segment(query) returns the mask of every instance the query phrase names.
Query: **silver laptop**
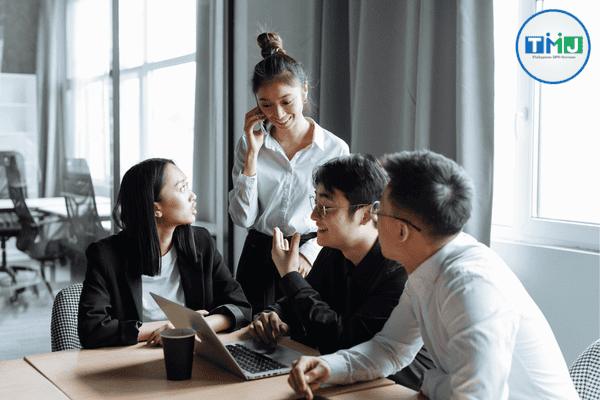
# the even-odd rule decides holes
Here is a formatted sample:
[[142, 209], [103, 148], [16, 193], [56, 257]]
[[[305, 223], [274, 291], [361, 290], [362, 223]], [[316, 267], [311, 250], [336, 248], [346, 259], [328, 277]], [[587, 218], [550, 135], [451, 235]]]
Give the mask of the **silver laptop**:
[[303, 354], [278, 344], [273, 350], [251, 339], [223, 344], [202, 315], [186, 307], [173, 302], [153, 293], [150, 293], [173, 325], [177, 328], [192, 328], [196, 330], [196, 334], [200, 337], [201, 341], [196, 348], [196, 354], [220, 366], [230, 372], [246, 380], [251, 380], [286, 374], [290, 371], [292, 362], [300, 358]]

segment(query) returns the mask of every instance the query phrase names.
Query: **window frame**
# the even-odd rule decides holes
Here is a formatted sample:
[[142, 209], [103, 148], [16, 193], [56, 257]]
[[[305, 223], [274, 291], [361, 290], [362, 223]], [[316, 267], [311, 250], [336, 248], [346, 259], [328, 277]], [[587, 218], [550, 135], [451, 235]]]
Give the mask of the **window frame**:
[[[541, 106], [540, 101], [541, 83], [529, 77], [522, 68], [518, 68], [517, 93], [515, 116], [515, 137], [514, 210], [512, 226], [493, 224], [491, 234], [492, 240], [498, 240], [519, 242], [528, 244], [567, 248], [598, 253], [600, 245], [600, 225], [595, 224], [556, 220], [537, 217], [537, 174], [539, 147], [539, 122]], [[519, 0], [519, 27], [532, 15], [542, 10], [544, 0]]]

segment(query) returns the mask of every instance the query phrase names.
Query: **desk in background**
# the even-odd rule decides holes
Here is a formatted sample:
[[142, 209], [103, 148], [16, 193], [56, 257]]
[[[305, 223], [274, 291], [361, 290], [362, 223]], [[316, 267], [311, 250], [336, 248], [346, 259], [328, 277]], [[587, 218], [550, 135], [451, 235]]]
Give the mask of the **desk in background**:
[[[30, 211], [36, 211], [44, 215], [57, 216], [60, 221], [68, 222], [68, 215], [66, 205], [65, 197], [52, 197], [50, 198], [29, 198], [25, 199], [27, 205]], [[97, 210], [102, 224], [105, 230], [110, 231], [111, 201], [109, 197], [100, 196], [96, 196], [96, 200]], [[0, 199], [0, 213], [14, 213], [14, 205], [12, 199]], [[83, 279], [76, 274], [82, 274], [81, 268], [77, 268], [73, 262], [71, 265], [71, 277], [76, 280]], [[51, 279], [53, 282], [55, 280], [54, 269], [52, 269], [53, 273]], [[28, 287], [32, 282], [26, 281]], [[14, 292], [14, 286], [9, 289]], [[5, 257], [4, 251], [2, 256]], [[13, 234], [12, 236], [17, 236]], [[8, 263], [10, 264], [10, 259]]]
[[[192, 379], [183, 381], [167, 381], [162, 348], [148, 348], [143, 342], [133, 346], [86, 350], [72, 350], [24, 357], [28, 362], [71, 399], [110, 399], [114, 398], [143, 399], [161, 398], [176, 399], [257, 399], [290, 400], [299, 398], [288, 385], [286, 375], [250, 381], [246, 381], [199, 357], [194, 357]], [[338, 386], [319, 389], [315, 394], [328, 397], [354, 393], [360, 391], [392, 386], [398, 386], [398, 391], [389, 391], [399, 399], [414, 400], [418, 398], [416, 392], [401, 387], [385, 378], [346, 386]], [[224, 343], [249, 338], [248, 327], [236, 332], [219, 335]], [[317, 355], [317, 351], [286, 338], [281, 338], [281, 343], [305, 354]], [[334, 398], [340, 400], [346, 400], [343, 396]], [[357, 395], [348, 399], [361, 398]], [[378, 392], [365, 392], [375, 395]]]
[[[26, 203], [29, 209], [48, 213], [58, 215], [63, 217], [67, 217], [67, 211], [64, 197], [53, 197], [49, 198], [27, 198]], [[109, 220], [111, 213], [111, 202], [109, 197], [100, 196], [96, 196], [96, 201], [98, 213], [102, 220]], [[6, 211], [10, 211], [14, 209], [13, 203], [11, 199], [0, 199], [0, 212]]]

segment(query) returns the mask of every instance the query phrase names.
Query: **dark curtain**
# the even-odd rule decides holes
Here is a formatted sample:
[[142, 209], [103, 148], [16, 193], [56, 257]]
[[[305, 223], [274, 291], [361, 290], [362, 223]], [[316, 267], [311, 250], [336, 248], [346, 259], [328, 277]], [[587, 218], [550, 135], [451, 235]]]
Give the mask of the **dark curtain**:
[[347, 141], [352, 152], [369, 153], [379, 157], [385, 154], [405, 150], [429, 149], [453, 159], [463, 166], [474, 180], [477, 196], [472, 217], [464, 230], [486, 245], [490, 244], [493, 178], [494, 134], [494, 95], [493, 0], [349, 1], [327, 0], [314, 2], [314, 19], [320, 26], [314, 36], [313, 58], [310, 62], [313, 74], [317, 76], [318, 108], [316, 117], [319, 123]]

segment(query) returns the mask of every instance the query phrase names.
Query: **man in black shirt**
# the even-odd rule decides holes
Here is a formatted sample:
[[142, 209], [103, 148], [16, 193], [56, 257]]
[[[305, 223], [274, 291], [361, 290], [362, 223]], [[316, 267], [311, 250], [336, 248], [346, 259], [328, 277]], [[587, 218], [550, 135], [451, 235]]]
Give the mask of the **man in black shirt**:
[[[314, 174], [313, 183], [316, 189], [311, 217], [318, 227], [317, 243], [323, 247], [306, 279], [298, 271], [299, 244], [300, 234], [295, 234], [289, 243], [277, 227], [274, 231], [272, 258], [281, 276], [280, 284], [285, 296], [267, 307], [250, 326], [250, 332], [253, 337], [269, 346], [273, 346], [278, 336], [289, 333], [293, 339], [317, 349], [323, 354], [332, 353], [340, 349], [345, 349], [371, 339], [383, 326], [398, 302], [408, 276], [402, 264], [383, 257], [378, 239], [378, 232], [371, 218], [370, 209], [372, 203], [378, 200], [387, 183], [386, 175], [376, 158], [368, 155], [353, 154], [331, 160], [319, 167]], [[416, 366], [411, 365], [393, 376], [397, 382], [417, 389], [425, 367], [416, 360]], [[428, 359], [425, 352], [423, 362], [426, 367]]]

